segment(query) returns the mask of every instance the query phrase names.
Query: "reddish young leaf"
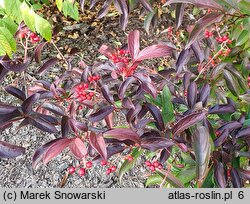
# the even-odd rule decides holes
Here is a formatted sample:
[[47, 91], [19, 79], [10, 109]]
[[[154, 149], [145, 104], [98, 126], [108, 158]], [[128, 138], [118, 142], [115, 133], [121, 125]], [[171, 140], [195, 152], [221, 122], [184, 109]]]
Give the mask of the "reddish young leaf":
[[115, 52], [114, 51], [114, 50], [107, 46], [107, 45], [103, 45], [99, 48], [98, 52], [99, 52], [107, 57], [108, 57]]
[[100, 109], [96, 112], [90, 115], [88, 119], [89, 119], [90, 122], [97, 122], [103, 119], [108, 115], [114, 111], [112, 110], [116, 109], [112, 106], [107, 106], [105, 107]]
[[120, 141], [130, 140], [136, 143], [140, 144], [140, 138], [138, 134], [132, 130], [127, 128], [114, 128], [116, 129], [109, 130], [102, 135], [106, 138], [111, 138], [116, 139]]
[[38, 73], [41, 75], [43, 75], [47, 70], [49, 68], [55, 65], [60, 60], [57, 58], [52, 58], [48, 60], [43, 64], [43, 65], [39, 67]]
[[204, 112], [199, 112], [195, 113], [191, 113], [191, 114], [186, 116], [182, 118], [176, 123], [172, 129], [173, 134], [176, 135], [177, 135], [182, 132], [186, 129], [194, 125], [202, 120], [203, 120], [206, 115], [206, 113]]
[[32, 166], [34, 170], [40, 161], [41, 161], [44, 154], [50, 146], [51, 146], [56, 142], [59, 140], [61, 140], [64, 138], [58, 138], [56, 139], [55, 139], [41, 146], [37, 149], [36, 150], [33, 156], [32, 161]]
[[11, 86], [7, 86], [6, 88], [5, 86], [5, 91], [14, 96], [18, 98], [23, 101], [26, 99], [25, 93], [19, 89], [15, 87]]
[[3, 141], [0, 141], [0, 158], [14, 158], [21, 155], [25, 153], [25, 148], [19, 146], [13, 145]]
[[74, 138], [61, 138], [61, 139], [54, 142], [47, 150], [44, 154], [43, 157], [43, 163], [46, 164], [54, 158], [59, 154], [65, 149], [67, 148], [72, 141], [74, 141]]
[[130, 55], [132, 59], [133, 62], [135, 58], [137, 58], [138, 55], [140, 51], [140, 34], [138, 30], [134, 30], [136, 31], [131, 31], [128, 35], [127, 39], [128, 43], [128, 48]]
[[97, 151], [104, 160], [107, 160], [107, 150], [105, 141], [102, 134], [96, 134], [93, 132], [91, 132], [89, 138], [90, 145]]
[[147, 59], [158, 58], [171, 55], [174, 48], [171, 47], [167, 45], [163, 44], [157, 44], [145, 48], [139, 52], [138, 56], [133, 60], [136, 61], [141, 61]]
[[74, 138], [76, 139], [72, 142], [76, 145], [77, 150], [76, 151], [81, 153], [81, 155], [86, 156], [87, 152], [87, 150], [83, 141], [79, 138]]

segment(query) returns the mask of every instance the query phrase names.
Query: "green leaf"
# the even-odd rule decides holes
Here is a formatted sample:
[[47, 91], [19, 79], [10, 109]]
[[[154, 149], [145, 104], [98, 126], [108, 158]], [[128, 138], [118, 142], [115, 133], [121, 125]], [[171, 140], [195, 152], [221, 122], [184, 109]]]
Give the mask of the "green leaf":
[[135, 148], [132, 153], [131, 156], [134, 158], [133, 161], [131, 161], [125, 160], [121, 167], [120, 166], [119, 172], [119, 176], [118, 176], [120, 183], [121, 181], [121, 180], [124, 174], [128, 171], [133, 168], [135, 164], [138, 157], [142, 154], [143, 150], [139, 150], [139, 148]]
[[147, 101], [148, 102], [159, 107], [163, 106], [162, 105], [161, 99], [160, 95], [156, 95], [158, 96], [154, 99], [151, 95], [147, 94], [145, 94], [145, 97]]
[[243, 30], [239, 36], [236, 42], [236, 46], [241, 46], [242, 45], [249, 40], [249, 35], [250, 35], [248, 31], [247, 30]]
[[62, 11], [63, 4], [63, 0], [56, 0], [56, 4], [59, 11]]
[[[182, 182], [179, 180], [181, 179], [179, 179], [170, 172], [169, 172], [165, 170], [157, 170], [157, 173], [170, 184], [174, 187], [177, 188], [184, 188], [184, 186]], [[166, 176], [167, 174], [167, 178]]]
[[11, 57], [13, 51], [16, 51], [16, 44], [15, 40], [12, 35], [8, 29], [4, 27], [0, 27], [0, 44], [1, 50], [0, 52], [2, 56], [3, 50], [6, 54], [7, 52], [7, 55]]
[[4, 27], [8, 29], [11, 33], [13, 35], [14, 35], [18, 27], [16, 23], [10, 18], [6, 16], [7, 17], [5, 17], [1, 19], [0, 20], [0, 27]]
[[50, 41], [52, 37], [52, 28], [49, 22], [43, 18], [38, 15], [36, 15], [35, 18], [35, 26], [36, 30], [42, 37], [48, 41]]
[[79, 15], [78, 8], [75, 2], [74, 4], [69, 0], [67, 0], [63, 2], [63, 8], [62, 6], [63, 13], [66, 17], [69, 16], [75, 20], [77, 20], [75, 21], [79, 20]]
[[159, 174], [155, 174], [151, 175], [147, 178], [146, 185], [147, 186], [155, 185], [160, 184], [162, 183], [163, 179]]
[[23, 2], [20, 6], [21, 11], [23, 19], [25, 23], [29, 28], [31, 31], [35, 32], [35, 15], [36, 15], [32, 8], [29, 7], [26, 2]]
[[149, 35], [149, 29], [153, 18], [155, 14], [155, 12], [152, 12], [148, 13], [144, 21], [144, 28]]
[[245, 0], [243, 0], [238, 3], [237, 4], [237, 5], [241, 12], [246, 14], [250, 15], [250, 8], [249, 10], [250, 6], [250, 2]]
[[189, 166], [191, 167], [187, 167], [180, 171], [177, 175], [178, 179], [181, 180], [182, 183], [185, 184], [191, 181], [191, 180], [195, 179], [196, 175], [196, 166]]
[[19, 24], [22, 20], [22, 14], [20, 8], [21, 2], [18, 0], [4, 0], [5, 11], [8, 17], [9, 17], [15, 21]]
[[163, 120], [165, 124], [174, 120], [174, 109], [171, 99], [171, 93], [167, 85], [165, 85], [164, 89], [163, 87], [162, 96], [162, 114]]
[[214, 168], [211, 168], [203, 183], [201, 187], [204, 188], [213, 188], [214, 186], [213, 176], [214, 174]]

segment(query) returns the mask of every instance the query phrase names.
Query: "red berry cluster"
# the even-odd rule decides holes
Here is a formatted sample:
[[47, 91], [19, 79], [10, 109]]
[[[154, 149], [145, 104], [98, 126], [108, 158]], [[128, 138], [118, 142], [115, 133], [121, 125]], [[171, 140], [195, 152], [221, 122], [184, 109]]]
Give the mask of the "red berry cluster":
[[35, 43], [39, 42], [41, 40], [40, 37], [33, 32], [29, 30], [26, 28], [19, 32], [18, 37], [21, 39], [27, 38], [31, 40], [29, 41], [34, 44]]
[[[83, 167], [79, 168], [78, 173], [78, 175], [82, 177], [83, 176], [86, 174], [86, 169], [88, 169], [92, 168], [92, 162], [91, 161], [87, 161], [85, 164], [86, 168]], [[70, 174], [72, 174], [73, 175], [78, 167], [77, 167], [72, 166], [68, 168], [69, 175]]]
[[[88, 90], [89, 86], [89, 84], [85, 83], [81, 83], [83, 84], [78, 85], [75, 91], [76, 93], [76, 97], [77, 97], [79, 102], [82, 102], [86, 100], [90, 100], [94, 97], [94, 93]], [[82, 108], [81, 106], [78, 107], [80, 111]]]
[[118, 50], [114, 53], [110, 54], [109, 59], [110, 59], [115, 63], [124, 62], [122, 63], [128, 64], [130, 60], [128, 57], [129, 52], [130, 51], [121, 49], [119, 50]]
[[115, 64], [120, 63], [124, 63], [124, 66], [122, 67], [117, 68], [117, 72], [120, 74], [121, 73], [125, 76], [131, 76], [134, 72], [136, 70], [137, 66], [129, 66], [130, 60], [129, 56], [129, 52], [128, 50], [118, 49], [117, 51], [109, 55], [109, 59], [113, 61]]
[[250, 88], [250, 76], [248, 76], [248, 85]]
[[111, 173], [116, 171], [117, 167], [114, 165], [110, 165], [106, 160], [102, 160], [101, 162], [101, 166], [105, 166], [109, 165], [109, 167], [106, 171], [106, 174], [109, 175]]
[[173, 36], [173, 27], [169, 26], [167, 29], [167, 37], [170, 38]]
[[230, 40], [229, 37], [226, 35], [225, 35], [221, 37], [217, 37], [216, 40], [219, 44], [220, 43], [226, 42], [227, 44], [231, 44], [232, 42], [231, 38]]
[[221, 50], [218, 52], [219, 56], [228, 56], [230, 54], [231, 50], [232, 49], [228, 48], [224, 50]]
[[211, 32], [207, 30], [206, 29], [205, 33], [204, 33], [206, 38], [209, 38], [213, 36], [213, 32]]
[[98, 75], [94, 75], [96, 76], [90, 76], [89, 75], [88, 80], [91, 84], [92, 82], [100, 80], [102, 78]]
[[147, 160], [145, 163], [146, 166], [150, 168], [149, 169], [152, 171], [150, 172], [155, 172], [156, 168], [160, 169], [159, 170], [163, 168], [162, 163], [161, 165], [158, 161], [154, 161], [152, 164], [151, 162]]

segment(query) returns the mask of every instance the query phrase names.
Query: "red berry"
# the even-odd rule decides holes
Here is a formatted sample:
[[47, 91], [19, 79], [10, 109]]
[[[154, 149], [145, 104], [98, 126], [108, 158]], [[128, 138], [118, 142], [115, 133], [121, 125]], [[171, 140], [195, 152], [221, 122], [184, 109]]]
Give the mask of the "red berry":
[[91, 100], [93, 98], [91, 96], [87, 96], [86, 98], [87, 100]]
[[26, 34], [24, 33], [19, 33], [18, 37], [22, 39], [26, 37]]
[[82, 110], [83, 108], [80, 104], [78, 107], [79, 110]]
[[86, 90], [89, 86], [87, 83], [84, 83], [83, 86]]
[[90, 92], [88, 95], [91, 97], [93, 97], [94, 96], [94, 92]]
[[31, 38], [33, 38], [37, 37], [35, 33], [31, 32], [30, 35]]
[[68, 168], [68, 171], [70, 174], [74, 174], [76, 170], [75, 167], [72, 166]]
[[40, 41], [40, 37], [36, 37], [32, 39], [34, 42], [39, 42]]
[[160, 170], [163, 169], [162, 163], [161, 165], [160, 163], [158, 167], [156, 167]]
[[250, 86], [250, 81], [248, 84], [249, 88]]
[[222, 133], [221, 132], [217, 130], [215, 133], [217, 137], [218, 136]]
[[152, 166], [151, 162], [150, 161], [146, 161], [145, 164], [145, 165], [149, 167]]
[[106, 173], [108, 176], [111, 172], [111, 169], [109, 167], [106, 171]]
[[107, 161], [106, 160], [102, 160], [101, 163], [102, 166], [106, 166], [107, 165]]
[[90, 77], [88, 77], [88, 81], [91, 82], [93, 81], [93, 79], [90, 75]]
[[131, 161], [129, 162], [133, 161], [134, 157], [133, 159], [133, 156], [129, 155], [126, 157], [126, 160]]
[[89, 161], [87, 162], [86, 163], [86, 168], [91, 168], [92, 167], [92, 163], [93, 162]]
[[94, 76], [91, 78], [95, 81], [97, 81], [97, 77], [95, 76]]
[[115, 172], [117, 168], [116, 166], [111, 166], [110, 170], [111, 168], [111, 172]]
[[85, 168], [80, 168], [78, 172], [79, 177], [80, 176], [84, 176], [86, 172]]
[[97, 80], [100, 80], [101, 76], [100, 78], [100, 75], [98, 75], [96, 76]]
[[232, 42], [232, 40], [228, 39], [227, 42], [229, 44], [233, 43]]
[[150, 166], [150, 169], [153, 173], [155, 171], [155, 167], [154, 166]]
[[159, 162], [158, 161], [154, 161], [153, 164], [154, 167], [158, 167], [159, 166]]
[[227, 41], [228, 40], [228, 36], [223, 36], [222, 39], [223, 41]]
[[248, 76], [248, 81], [250, 81], [250, 76]]

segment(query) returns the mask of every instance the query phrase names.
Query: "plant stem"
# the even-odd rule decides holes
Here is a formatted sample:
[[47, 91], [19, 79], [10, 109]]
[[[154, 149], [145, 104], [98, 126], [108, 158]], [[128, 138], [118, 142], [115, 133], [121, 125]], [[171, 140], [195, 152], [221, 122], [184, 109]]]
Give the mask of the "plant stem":
[[52, 39], [51, 42], [54, 47], [55, 47], [59, 54], [65, 62], [68, 66], [69, 64], [68, 62], [62, 53], [61, 52], [56, 45]]

